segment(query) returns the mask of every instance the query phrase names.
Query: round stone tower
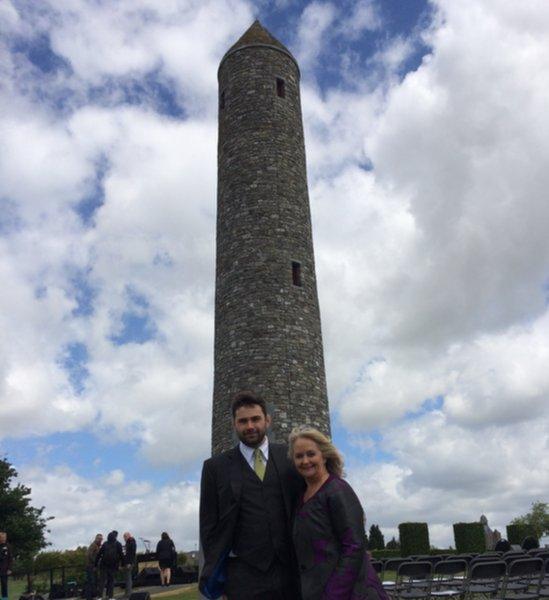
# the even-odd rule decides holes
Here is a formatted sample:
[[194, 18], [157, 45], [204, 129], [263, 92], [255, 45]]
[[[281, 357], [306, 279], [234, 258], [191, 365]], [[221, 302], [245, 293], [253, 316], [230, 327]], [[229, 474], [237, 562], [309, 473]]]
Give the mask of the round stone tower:
[[234, 445], [230, 407], [231, 398], [237, 391], [252, 390], [265, 399], [273, 416], [273, 428], [269, 435], [271, 440], [285, 441], [292, 426], [310, 424], [329, 434], [329, 417], [307, 185], [305, 152], [300, 102], [300, 72], [295, 59], [290, 52], [256, 21], [224, 55], [218, 71], [219, 91], [218, 185], [214, 377], [212, 451], [216, 454]]

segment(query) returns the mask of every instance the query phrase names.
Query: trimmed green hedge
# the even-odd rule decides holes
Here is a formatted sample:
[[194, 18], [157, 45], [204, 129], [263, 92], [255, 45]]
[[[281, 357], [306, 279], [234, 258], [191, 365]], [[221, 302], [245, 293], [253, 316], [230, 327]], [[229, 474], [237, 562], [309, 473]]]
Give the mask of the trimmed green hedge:
[[486, 551], [486, 545], [484, 529], [483, 525], [479, 522], [474, 522], [472, 523], [455, 523], [453, 526], [455, 543], [457, 552], [460, 553], [474, 552], [479, 553]]
[[532, 526], [528, 524], [510, 524], [506, 526], [507, 533], [507, 537], [508, 541], [512, 544], [517, 544], [521, 545], [525, 537], [532, 536], [536, 539], [538, 539], [536, 534]]
[[430, 554], [430, 547], [428, 527], [427, 523], [416, 523], [410, 522], [408, 523], [402, 523], [398, 525], [401, 548], [401, 554], [403, 557], [413, 555]]
[[445, 548], [441, 549], [435, 548], [431, 548], [430, 553], [430, 554], [434, 556], [441, 555], [454, 555], [458, 553], [456, 549], [450, 548]]
[[380, 559], [393, 558], [400, 557], [401, 553], [400, 549], [394, 550], [382, 549], [384, 550], [375, 550], [371, 551], [372, 557], [375, 559]]

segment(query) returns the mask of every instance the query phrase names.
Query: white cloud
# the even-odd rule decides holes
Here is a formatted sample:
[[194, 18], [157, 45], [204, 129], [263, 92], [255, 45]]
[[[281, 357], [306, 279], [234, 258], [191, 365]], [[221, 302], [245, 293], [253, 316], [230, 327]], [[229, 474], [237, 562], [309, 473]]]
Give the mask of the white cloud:
[[15, 8], [10, 0], [8, 0], [0, 5], [0, 23], [2, 23], [4, 31], [15, 27], [19, 20], [18, 14]]
[[382, 22], [378, 7], [373, 0], [358, 0], [352, 7], [349, 15], [341, 21], [339, 28], [341, 34], [351, 39], [357, 39], [365, 31], [373, 31], [381, 28]]
[[[335, 415], [369, 457], [389, 456], [365, 467], [353, 456], [348, 469], [371, 518], [389, 531], [404, 519], [428, 519], [435, 543], [451, 542], [450, 523], [486, 514], [498, 529], [527, 509], [549, 483], [540, 458], [547, 449], [549, 236], [547, 111], [549, 83], [547, 26], [549, 13], [546, 3], [437, 1], [433, 23], [410, 37], [389, 38], [370, 62], [339, 55], [343, 24], [350, 25], [352, 42], [372, 35], [382, 24], [374, 3], [357, 1], [346, 15], [335, 3], [311, 2], [303, 9], [297, 31], [296, 52], [306, 77], [302, 90], [318, 276], [331, 403]], [[6, 33], [1, 52], [0, 191], [0, 273], [5, 284], [0, 299], [0, 435], [31, 436], [93, 427], [97, 436], [133, 442], [151, 465], [194, 465], [209, 452], [212, 356], [215, 206], [216, 68], [221, 55], [252, 21], [255, 8], [244, 2], [102, 3], [100, 7], [83, 0], [46, 4], [38, 17], [4, 2], [0, 14]], [[29, 468], [25, 473], [37, 498], [59, 517], [53, 523], [56, 545], [86, 543], [97, 530], [133, 528], [154, 539], [167, 523], [188, 543], [196, 539], [196, 483], [162, 487], [157, 498], [148, 481], [131, 481], [121, 470], [110, 473], [105, 481], [89, 483], [65, 466], [46, 473]], [[46, 74], [19, 53], [9, 53], [9, 35], [33, 40], [34, 32], [48, 33], [53, 51], [69, 66]], [[168, 89], [183, 112], [178, 120], [157, 113], [161, 93], [153, 84], [130, 106], [125, 95], [133, 83], [143, 83], [147, 74]], [[78, 394], [62, 364], [70, 343], [86, 345], [88, 378]], [[130, 312], [151, 322], [150, 339], [119, 345], [113, 343]], [[416, 48], [418, 35], [432, 48], [416, 71], [399, 80], [395, 75]], [[102, 198], [89, 228], [73, 208], [100, 185]], [[350, 65], [340, 80], [316, 85], [317, 66]], [[80, 311], [76, 273], [93, 289], [92, 311]], [[165, 523], [147, 509], [166, 502]], [[114, 504], [102, 486], [114, 486], [118, 495]], [[179, 526], [180, 506], [186, 516]]]
[[299, 46], [297, 52], [297, 58], [302, 69], [312, 68], [317, 62], [322, 52], [326, 50], [326, 45], [329, 41], [330, 35], [328, 31], [336, 17], [337, 11], [333, 3], [316, 1], [307, 5], [303, 11], [300, 20], [297, 33]]
[[[107, 482], [108, 489], [100, 482], [87, 477], [82, 477], [66, 466], [59, 466], [53, 470], [30, 466], [20, 472], [20, 479], [32, 488], [32, 500], [34, 505], [47, 507], [47, 516], [55, 516], [47, 525], [51, 531], [48, 538], [54, 548], [64, 549], [89, 544], [97, 532], [107, 533], [115, 528], [118, 532], [130, 531], [137, 539], [142, 538], [151, 540], [155, 544], [161, 532], [167, 530], [180, 551], [196, 549], [196, 541], [198, 537], [198, 486], [194, 483], [183, 482], [154, 488], [147, 483], [128, 480], [121, 471]], [[144, 550], [139, 541], [139, 551]]]
[[110, 486], [119, 486], [124, 482], [125, 476], [122, 470], [116, 469], [111, 471], [104, 477], [104, 481], [105, 485]]
[[369, 523], [379, 523], [387, 537], [397, 534], [396, 528], [400, 522], [419, 521], [429, 523], [431, 543], [443, 547], [454, 545], [452, 523], [478, 520], [481, 514], [487, 514], [492, 528], [496, 528], [505, 536], [505, 526], [517, 515], [526, 512], [531, 501], [544, 497], [549, 481], [549, 469], [541, 458], [547, 449], [549, 442], [545, 423], [540, 421], [517, 426], [490, 427], [479, 434], [450, 423], [442, 413], [438, 411], [388, 430], [382, 447], [395, 455], [393, 462], [361, 466], [358, 457], [352, 458], [348, 468], [350, 479], [363, 503]]

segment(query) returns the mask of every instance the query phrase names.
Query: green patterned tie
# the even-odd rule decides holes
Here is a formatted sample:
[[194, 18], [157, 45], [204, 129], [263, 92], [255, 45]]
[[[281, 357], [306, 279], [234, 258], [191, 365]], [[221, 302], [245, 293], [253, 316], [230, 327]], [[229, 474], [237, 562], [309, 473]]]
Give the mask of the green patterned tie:
[[254, 465], [254, 470], [258, 477], [263, 481], [265, 475], [266, 467], [263, 459], [261, 450], [259, 448], [255, 448], [253, 453]]

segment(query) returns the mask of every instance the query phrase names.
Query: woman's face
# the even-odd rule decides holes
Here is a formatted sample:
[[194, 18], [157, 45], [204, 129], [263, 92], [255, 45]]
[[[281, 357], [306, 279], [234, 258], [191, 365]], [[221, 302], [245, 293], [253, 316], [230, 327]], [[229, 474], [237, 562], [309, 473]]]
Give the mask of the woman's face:
[[307, 438], [299, 438], [294, 442], [293, 451], [293, 456], [294, 464], [298, 472], [309, 482], [313, 482], [320, 479], [327, 474], [326, 464], [318, 445], [313, 441]]

